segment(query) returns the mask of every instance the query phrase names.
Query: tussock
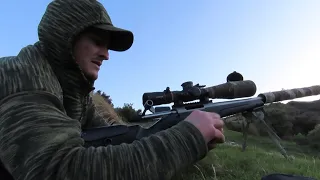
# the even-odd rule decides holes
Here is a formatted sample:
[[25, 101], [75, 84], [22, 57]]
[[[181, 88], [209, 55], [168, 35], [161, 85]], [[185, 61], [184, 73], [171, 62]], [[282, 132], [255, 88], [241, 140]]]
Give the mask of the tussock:
[[92, 98], [94, 105], [95, 103], [96, 109], [103, 117], [108, 123], [113, 124], [111, 123], [121, 124], [125, 124], [125, 123], [120, 117], [112, 106], [112, 105], [106, 102], [102, 96], [97, 93], [93, 93]]

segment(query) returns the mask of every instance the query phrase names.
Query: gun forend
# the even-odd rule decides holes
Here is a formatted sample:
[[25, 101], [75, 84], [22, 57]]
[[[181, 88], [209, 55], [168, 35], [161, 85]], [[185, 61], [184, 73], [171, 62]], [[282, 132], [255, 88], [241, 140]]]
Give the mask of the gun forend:
[[205, 88], [210, 98], [217, 98], [230, 99], [248, 97], [253, 96], [256, 92], [256, 86], [254, 82], [250, 80], [245, 80], [243, 81], [233, 81], [214, 86]]

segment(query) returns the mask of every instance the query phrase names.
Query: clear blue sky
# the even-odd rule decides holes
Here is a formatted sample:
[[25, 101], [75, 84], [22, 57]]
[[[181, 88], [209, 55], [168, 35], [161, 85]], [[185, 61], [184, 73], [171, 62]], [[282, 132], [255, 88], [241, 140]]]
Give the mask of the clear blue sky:
[[[149, 91], [163, 91], [168, 85], [173, 90], [180, 90], [182, 81], [191, 81], [209, 86], [224, 83], [227, 75], [235, 70], [243, 74], [245, 79], [251, 79], [257, 84], [258, 92], [270, 91], [315, 85], [320, 83], [319, 67], [320, 55], [320, 0], [241, 0], [215, 1], [211, 0], [193, 1], [171, 1], [167, 0], [157, 1], [143, 0], [137, 1], [119, 0], [117, 1], [102, 1], [116, 26], [129, 29], [135, 34], [135, 40], [131, 49], [125, 52], [111, 52], [110, 60], [103, 64], [96, 87], [110, 95], [116, 106], [121, 106], [125, 103], [134, 103], [134, 107], [141, 108], [142, 94]], [[0, 56], [16, 55], [22, 47], [37, 41], [37, 26], [50, 0], [38, 0], [32, 5], [31, 1], [11, 0], [1, 2], [0, 11], [1, 26], [0, 31]], [[320, 96], [304, 99], [312, 100]]]

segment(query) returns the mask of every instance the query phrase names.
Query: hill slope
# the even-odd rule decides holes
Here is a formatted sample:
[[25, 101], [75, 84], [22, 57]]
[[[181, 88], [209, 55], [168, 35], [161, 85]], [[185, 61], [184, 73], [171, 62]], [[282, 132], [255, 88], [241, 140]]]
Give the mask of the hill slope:
[[285, 173], [308, 176], [320, 179], [320, 173], [318, 167], [320, 167], [320, 153], [311, 151], [309, 148], [295, 145], [294, 143], [286, 142], [282, 142], [283, 146], [287, 149], [288, 155], [290, 155], [290, 159], [286, 159], [281, 155], [276, 147], [269, 138], [248, 136], [247, 150], [241, 153], [242, 134], [237, 132], [226, 130], [225, 134], [227, 142], [208, 153], [208, 156], [193, 166], [175, 177], [174, 179], [181, 180], [181, 179], [186, 180], [234, 180], [260, 180], [262, 176], [272, 173]]

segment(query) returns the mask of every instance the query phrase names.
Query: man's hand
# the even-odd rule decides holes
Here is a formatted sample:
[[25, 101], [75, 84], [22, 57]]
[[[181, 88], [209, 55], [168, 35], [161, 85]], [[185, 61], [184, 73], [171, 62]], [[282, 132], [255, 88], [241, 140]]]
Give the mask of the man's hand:
[[201, 133], [203, 136], [205, 140], [208, 145], [209, 149], [211, 149], [215, 148], [216, 144], [219, 143], [223, 143], [225, 142], [225, 138], [223, 134], [223, 127], [224, 123], [221, 119], [219, 114], [215, 113], [206, 112], [198, 110], [195, 110], [184, 120], [187, 121], [194, 125]]

